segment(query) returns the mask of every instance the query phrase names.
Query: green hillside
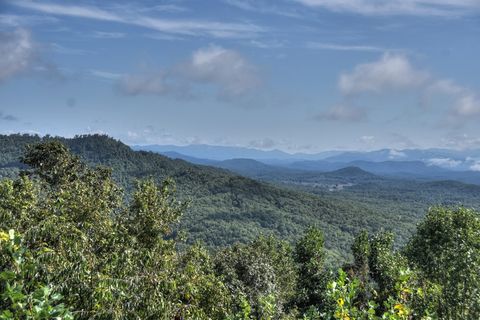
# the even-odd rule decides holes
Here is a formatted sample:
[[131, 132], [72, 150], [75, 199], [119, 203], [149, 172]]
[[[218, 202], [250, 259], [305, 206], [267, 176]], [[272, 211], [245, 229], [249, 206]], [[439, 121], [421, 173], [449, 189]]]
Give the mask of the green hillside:
[[[391, 230], [401, 235], [410, 233], [417, 219], [393, 215], [387, 211], [378, 213], [367, 206], [350, 201], [344, 201], [288, 189], [260, 182], [233, 174], [225, 170], [204, 166], [194, 165], [181, 160], [175, 160], [150, 152], [136, 152], [120, 142], [105, 136], [94, 135], [77, 137], [73, 139], [60, 138], [72, 151], [91, 164], [101, 164], [113, 168], [114, 178], [129, 191], [136, 178], [152, 177], [159, 182], [170, 176], [176, 181], [180, 199], [189, 199], [190, 206], [183, 218], [182, 227], [188, 231], [190, 241], [201, 240], [211, 247], [224, 246], [239, 241], [245, 242], [253, 239], [260, 234], [273, 234], [285, 239], [296, 240], [307, 226], [316, 225], [324, 231], [327, 240], [326, 247], [334, 259], [347, 258], [338, 252], [347, 252], [354, 235], [364, 229], [375, 231], [382, 229]], [[2, 156], [0, 160], [0, 171], [4, 176], [14, 174], [19, 165], [18, 159], [22, 155], [26, 145], [41, 141], [40, 137], [21, 135], [0, 136], [0, 148]], [[47, 137], [42, 140], [53, 139]]]
[[[314, 227], [308, 227], [295, 242], [290, 243], [272, 236], [260, 236], [249, 242], [209, 251], [200, 244], [186, 244], [176, 232], [176, 226], [184, 215], [185, 205], [176, 198], [171, 179], [157, 185], [152, 178], [137, 183], [127, 200], [112, 176], [112, 170], [101, 166], [90, 166], [73, 154], [60, 141], [49, 141], [30, 147], [20, 161], [31, 166], [14, 180], [7, 178], [0, 181], [0, 319], [62, 320], [113, 319], [278, 320], [363, 319], [367, 320], [456, 319], [478, 319], [480, 315], [480, 300], [478, 296], [480, 261], [480, 220], [478, 212], [462, 208], [450, 209], [439, 207], [431, 209], [403, 248], [394, 250], [394, 235], [386, 231], [369, 235], [365, 230], [357, 234], [351, 245], [352, 260], [333, 272], [328, 262], [329, 252], [324, 249], [325, 238], [322, 231]], [[231, 193], [241, 193], [245, 187], [266, 195], [272, 190], [260, 184], [240, 184], [238, 189], [231, 189]]]
[[[422, 219], [425, 213], [430, 207], [438, 205], [450, 207], [463, 206], [467, 208], [480, 209], [480, 186], [452, 180], [426, 181], [416, 179], [396, 178], [369, 173], [357, 167], [348, 167], [329, 172], [304, 171], [281, 167], [269, 166], [253, 160], [247, 161], [231, 160], [228, 164], [231, 171], [285, 188], [296, 191], [305, 192], [319, 196], [326, 201], [358, 208], [362, 211], [373, 212], [379, 215], [385, 214], [388, 216], [395, 217], [397, 222], [402, 221], [404, 225], [412, 225], [406, 228], [401, 227], [402, 232], [397, 233], [397, 245], [403, 244], [414, 231], [414, 226], [410, 222]], [[384, 228], [391, 228], [389, 223]]]

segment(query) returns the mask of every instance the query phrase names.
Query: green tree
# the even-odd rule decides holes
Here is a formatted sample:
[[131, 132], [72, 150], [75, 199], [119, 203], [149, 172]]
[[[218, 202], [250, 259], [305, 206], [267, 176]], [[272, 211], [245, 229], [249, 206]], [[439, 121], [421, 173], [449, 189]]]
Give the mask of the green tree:
[[51, 319], [66, 320], [74, 320], [72, 312], [62, 303], [62, 296], [55, 292], [54, 288], [50, 285], [46, 285], [35, 280], [35, 274], [38, 270], [41, 256], [52, 252], [49, 248], [44, 247], [34, 252], [25, 247], [22, 238], [11, 228], [8, 233], [0, 230], [0, 319], [5, 320], [27, 319], [32, 320], [47, 320]]
[[417, 230], [406, 248], [406, 253], [412, 263], [424, 273], [425, 277], [441, 286], [442, 290], [438, 313], [441, 318], [450, 319], [476, 319], [480, 317], [480, 215], [475, 211], [464, 208], [452, 209], [436, 207], [429, 210], [423, 222], [418, 225]]
[[70, 153], [66, 147], [55, 140], [29, 147], [23, 161], [31, 167], [17, 180], [5, 180], [0, 183], [0, 228], [18, 228], [24, 235], [26, 249], [36, 251], [47, 246], [52, 252], [39, 257], [37, 269], [27, 283], [49, 283], [64, 296], [65, 303], [75, 309], [75, 316], [80, 319], [123, 319], [127, 318], [146, 319], [173, 319], [177, 317], [187, 317], [199, 319], [224, 318], [229, 314], [229, 296], [225, 287], [213, 271], [207, 251], [198, 247], [192, 247], [183, 254], [178, 251], [172, 231], [186, 206], [175, 198], [175, 184], [168, 180], [158, 187], [152, 180], [140, 181], [130, 201], [126, 203], [122, 192], [113, 179], [111, 170], [103, 167], [89, 167]]
[[325, 269], [325, 261], [324, 240], [323, 233], [318, 229], [314, 227], [310, 227], [302, 238], [297, 243], [295, 249], [295, 261], [297, 262], [299, 270], [298, 271], [299, 277], [298, 281], [297, 302], [298, 307], [302, 310], [306, 310], [311, 306], [322, 307], [324, 303], [326, 288], [328, 281], [328, 275]]
[[288, 306], [295, 293], [296, 277], [295, 266], [290, 245], [273, 237], [261, 237], [248, 244], [238, 244], [219, 252], [215, 258], [215, 269], [217, 274], [222, 277], [231, 294], [236, 298], [236, 312], [245, 313], [247, 302], [250, 309], [248, 313], [255, 317], [268, 319], [268, 317], [279, 318], [288, 313]]

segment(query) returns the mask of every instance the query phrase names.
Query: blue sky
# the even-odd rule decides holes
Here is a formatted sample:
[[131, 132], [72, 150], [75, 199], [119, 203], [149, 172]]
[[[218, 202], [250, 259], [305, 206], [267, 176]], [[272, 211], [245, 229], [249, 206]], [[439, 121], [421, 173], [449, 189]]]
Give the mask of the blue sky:
[[87, 133], [105, 133], [130, 144], [179, 144], [202, 143], [309, 152], [331, 149], [367, 150], [388, 147], [398, 149], [420, 147], [474, 148], [480, 145], [480, 0], [254, 0], [76, 1], [48, 1], [2, 0], [0, 4], [0, 133], [23, 132], [69, 136]]

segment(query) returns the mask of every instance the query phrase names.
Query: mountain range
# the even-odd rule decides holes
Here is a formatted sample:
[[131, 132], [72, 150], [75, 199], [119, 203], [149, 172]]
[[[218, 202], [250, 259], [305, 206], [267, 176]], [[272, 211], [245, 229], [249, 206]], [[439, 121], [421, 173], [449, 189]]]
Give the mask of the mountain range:
[[251, 175], [255, 172], [278, 172], [287, 169], [324, 172], [349, 167], [357, 167], [375, 174], [401, 178], [427, 180], [453, 180], [468, 183], [480, 184], [480, 150], [473, 149], [467, 150], [432, 149], [408, 149], [402, 150], [386, 149], [365, 152], [357, 151], [330, 151], [314, 154], [297, 153], [291, 154], [276, 150], [271, 151], [234, 147], [227, 147], [204, 145], [176, 146], [132, 146], [136, 150], [143, 150], [156, 152], [175, 159], [182, 159], [196, 164], [209, 165], [228, 169], [238, 173]]
[[[222, 247], [237, 242], [247, 242], [262, 234], [271, 234], [290, 241], [297, 240], [308, 226], [316, 225], [324, 231], [329, 259], [337, 262], [349, 259], [346, 254], [354, 236], [364, 229], [374, 232], [381, 230], [390, 230], [396, 234], [397, 244], [403, 244], [415, 229], [415, 225], [424, 215], [428, 207], [438, 204], [457, 205], [480, 208], [480, 186], [460, 182], [409, 178], [380, 174], [344, 163], [325, 171], [305, 169], [305, 164], [334, 163], [326, 160], [287, 159], [288, 155], [276, 163], [247, 158], [226, 160], [204, 159], [169, 151], [168, 156], [148, 151], [136, 151], [122, 142], [103, 135], [80, 136], [70, 139], [59, 137], [42, 137], [26, 135], [0, 135], [0, 178], [15, 178], [21, 169], [29, 169], [18, 161], [28, 145], [56, 139], [67, 145], [72, 152], [91, 165], [104, 165], [112, 168], [114, 177], [124, 188], [128, 198], [137, 179], [152, 178], [159, 183], [168, 177], [175, 180], [179, 199], [190, 203], [178, 229], [187, 231], [189, 242], [200, 241], [212, 248]], [[251, 150], [267, 159], [275, 154]], [[370, 164], [389, 167], [382, 162], [366, 161]], [[441, 168], [433, 168], [427, 165], [430, 170], [445, 170]], [[340, 155], [330, 155], [326, 158]]]
[[425, 149], [405, 149], [401, 150], [391, 149], [383, 149], [372, 151], [341, 151], [335, 150], [316, 153], [289, 153], [278, 150], [263, 150], [250, 148], [227, 146], [220, 146], [201, 144], [194, 144], [192, 145], [179, 146], [173, 145], [133, 145], [131, 149], [163, 153], [174, 152], [186, 156], [202, 159], [207, 159], [219, 161], [240, 158], [245, 158], [263, 161], [269, 163], [273, 163], [299, 161], [324, 160], [328, 162], [338, 162], [345, 163], [355, 161], [384, 162], [385, 161], [420, 161], [429, 165], [441, 167], [454, 170], [476, 170], [475, 164], [480, 163], [480, 149], [470, 149], [460, 150], [435, 148]]

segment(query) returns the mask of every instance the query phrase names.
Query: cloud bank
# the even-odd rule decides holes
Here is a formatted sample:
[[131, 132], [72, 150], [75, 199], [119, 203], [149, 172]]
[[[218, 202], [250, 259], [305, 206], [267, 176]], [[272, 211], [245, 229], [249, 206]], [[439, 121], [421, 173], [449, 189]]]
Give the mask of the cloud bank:
[[[410, 61], [406, 55], [400, 54], [385, 53], [376, 61], [355, 66], [352, 71], [342, 73], [339, 77], [338, 88], [342, 95], [349, 100], [361, 94], [367, 94], [382, 95], [394, 92], [417, 93], [422, 99], [420, 106], [426, 109], [430, 109], [433, 97], [448, 97], [452, 102], [448, 107], [448, 113], [445, 117], [446, 125], [460, 126], [470, 120], [480, 117], [480, 96], [470, 88], [460, 85], [453, 80], [436, 77], [427, 71], [415, 67]], [[334, 107], [316, 118], [320, 119], [354, 121], [362, 119], [366, 110], [361, 110], [349, 104]]]

